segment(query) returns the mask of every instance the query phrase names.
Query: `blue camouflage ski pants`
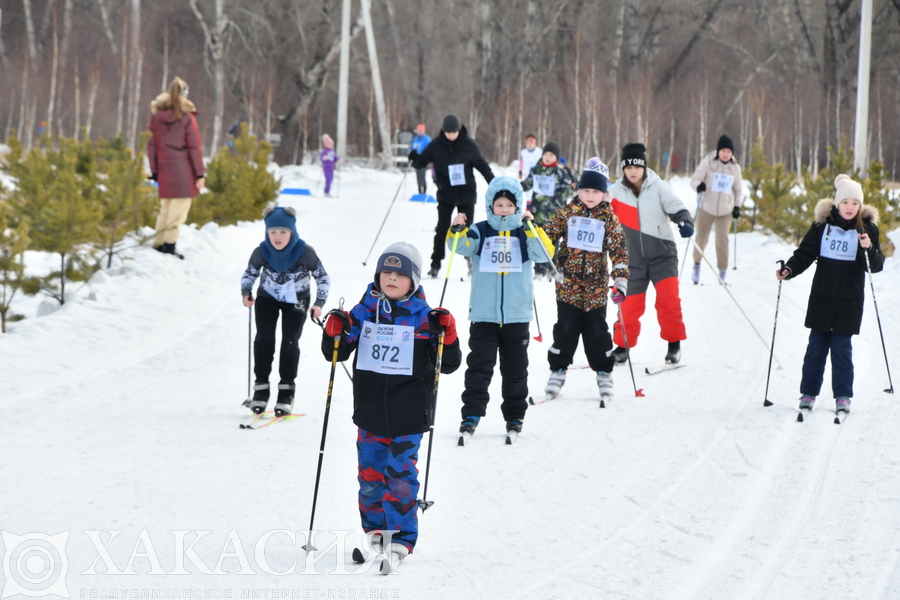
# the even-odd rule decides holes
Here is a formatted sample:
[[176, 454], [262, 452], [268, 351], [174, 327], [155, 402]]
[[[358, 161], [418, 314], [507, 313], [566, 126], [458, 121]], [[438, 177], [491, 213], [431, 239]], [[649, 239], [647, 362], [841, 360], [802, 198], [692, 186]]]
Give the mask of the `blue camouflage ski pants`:
[[358, 456], [359, 506], [362, 527], [365, 532], [380, 530], [395, 530], [392, 541], [404, 544], [412, 554], [418, 535], [417, 510], [417, 499], [419, 488], [417, 461], [419, 448], [423, 437], [422, 433], [390, 438], [378, 436], [358, 427], [357, 451]]

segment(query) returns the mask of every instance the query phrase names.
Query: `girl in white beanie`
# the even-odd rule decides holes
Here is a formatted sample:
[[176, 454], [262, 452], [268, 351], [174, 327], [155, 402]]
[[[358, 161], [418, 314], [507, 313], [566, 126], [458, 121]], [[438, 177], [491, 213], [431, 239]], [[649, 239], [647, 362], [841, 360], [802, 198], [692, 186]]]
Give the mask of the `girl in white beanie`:
[[775, 272], [779, 281], [796, 277], [816, 261], [817, 266], [810, 294], [805, 324], [811, 331], [802, 370], [800, 410], [811, 410], [822, 386], [826, 359], [830, 351], [832, 364], [832, 386], [837, 411], [849, 412], [853, 391], [853, 371], [851, 336], [859, 333], [864, 304], [865, 276], [868, 263], [873, 273], [882, 271], [884, 258], [879, 245], [878, 214], [874, 207], [864, 206], [862, 186], [843, 173], [836, 178], [834, 198], [820, 200], [815, 209], [814, 222], [797, 249], [781, 270]]

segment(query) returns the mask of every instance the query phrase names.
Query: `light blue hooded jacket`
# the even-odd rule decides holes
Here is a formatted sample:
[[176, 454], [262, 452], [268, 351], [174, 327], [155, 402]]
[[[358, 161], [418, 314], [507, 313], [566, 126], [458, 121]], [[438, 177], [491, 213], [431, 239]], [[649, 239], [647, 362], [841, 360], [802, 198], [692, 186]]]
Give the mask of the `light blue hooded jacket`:
[[[548, 240], [545, 244], [541, 238], [547, 237], [539, 227], [535, 227], [541, 237], [534, 237], [527, 226], [523, 227], [522, 215], [524, 210], [523, 192], [520, 184], [514, 177], [496, 177], [490, 184], [485, 196], [487, 219], [461, 232], [455, 253], [472, 258], [472, 277], [469, 313], [469, 320], [475, 322], [485, 322], [502, 324], [531, 322], [533, 315], [533, 271], [532, 262], [548, 262], [548, 256], [552, 257], [553, 247]], [[508, 273], [481, 272], [480, 268], [482, 247], [486, 238], [499, 235], [519, 237], [523, 254], [522, 272]], [[516, 209], [515, 214], [503, 217], [494, 215], [492, 209], [493, 199], [502, 189], [512, 192], [515, 197]], [[451, 234], [448, 238], [448, 247], [452, 249], [454, 239]]]

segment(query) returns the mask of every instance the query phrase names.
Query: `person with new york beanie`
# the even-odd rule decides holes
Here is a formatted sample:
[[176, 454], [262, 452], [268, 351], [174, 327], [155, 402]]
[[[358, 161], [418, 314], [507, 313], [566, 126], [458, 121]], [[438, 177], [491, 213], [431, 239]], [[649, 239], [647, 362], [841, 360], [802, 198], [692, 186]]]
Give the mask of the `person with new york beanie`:
[[621, 160], [624, 176], [610, 187], [611, 205], [625, 231], [629, 256], [629, 280], [626, 298], [621, 307], [625, 328], [624, 337], [621, 322], [616, 322], [614, 338], [617, 347], [614, 351], [617, 362], [626, 362], [629, 349], [637, 345], [641, 328], [640, 319], [645, 310], [646, 292], [651, 282], [655, 287], [657, 317], [660, 327], [660, 337], [668, 342], [666, 362], [677, 363], [681, 356], [680, 341], [687, 339], [679, 295], [677, 250], [670, 222], [677, 223], [680, 237], [689, 239], [693, 234], [693, 219], [682, 201], [672, 190], [647, 164], [647, 150], [643, 143], [629, 143], [622, 149]]
[[433, 164], [435, 181], [438, 189], [436, 197], [438, 215], [428, 276], [432, 278], [436, 277], [445, 256], [445, 242], [454, 211], [466, 215], [468, 224], [473, 222], [475, 205], [477, 200], [476, 182], [473, 171], [478, 169], [488, 184], [493, 180], [494, 175], [488, 163], [483, 157], [475, 140], [468, 135], [468, 131], [455, 114], [449, 114], [444, 118], [441, 131], [422, 152], [413, 149], [409, 154], [412, 168], [421, 169]]
[[740, 209], [743, 197], [742, 186], [742, 169], [734, 158], [734, 143], [728, 135], [722, 135], [718, 140], [716, 150], [703, 158], [697, 168], [691, 180], [691, 186], [697, 191], [699, 203], [695, 219], [697, 247], [693, 249], [693, 263], [692, 280], [695, 285], [699, 283], [700, 273], [701, 251], [705, 251], [711, 230], [715, 227], [716, 237], [716, 258], [720, 277], [724, 282], [729, 259], [728, 235], [734, 220], [740, 217]]
[[[358, 462], [358, 503], [362, 529], [370, 539], [371, 545], [389, 556], [394, 564], [413, 552], [418, 536], [417, 514], [419, 485], [417, 464], [423, 433], [433, 425], [436, 366], [438, 362], [438, 342], [443, 331], [440, 373], [449, 374], [457, 370], [462, 360], [454, 317], [444, 308], [430, 309], [420, 282], [423, 266], [419, 250], [407, 241], [388, 245], [377, 260], [374, 276], [357, 304], [348, 313], [338, 309], [330, 311], [324, 327], [321, 348], [324, 357], [331, 362], [338, 339], [337, 361], [347, 361], [353, 353], [353, 423], [357, 426], [356, 443]], [[383, 538], [381, 531], [393, 531], [393, 537]]]
[[809, 298], [805, 326], [811, 330], [802, 369], [800, 409], [811, 409], [822, 388], [826, 361], [830, 352], [832, 368], [832, 389], [836, 403], [836, 410], [849, 412], [853, 391], [852, 335], [859, 335], [865, 296], [865, 276], [868, 264], [873, 274], [883, 270], [884, 260], [879, 241], [878, 212], [873, 206], [865, 205], [862, 186], [844, 173], [835, 178], [835, 197], [820, 200], [815, 207], [813, 223], [793, 255], [775, 275], [779, 281], [794, 279], [814, 263], [816, 267]]
[[[307, 314], [314, 318], [318, 318], [327, 299], [331, 280], [314, 249], [298, 236], [296, 225], [296, 213], [293, 208], [269, 205], [263, 211], [266, 233], [264, 240], [252, 253], [247, 267], [241, 279], [241, 291], [244, 307], [255, 307], [257, 331], [254, 342], [254, 393], [249, 407], [256, 415], [265, 411], [270, 397], [269, 377], [274, 359], [277, 322], [280, 314], [282, 322], [282, 340], [280, 349], [278, 394], [274, 410], [278, 416], [291, 414], [296, 384], [300, 354], [299, 341]], [[316, 300], [311, 298], [310, 279], [316, 279]], [[260, 281], [255, 300], [252, 293], [257, 277]]]

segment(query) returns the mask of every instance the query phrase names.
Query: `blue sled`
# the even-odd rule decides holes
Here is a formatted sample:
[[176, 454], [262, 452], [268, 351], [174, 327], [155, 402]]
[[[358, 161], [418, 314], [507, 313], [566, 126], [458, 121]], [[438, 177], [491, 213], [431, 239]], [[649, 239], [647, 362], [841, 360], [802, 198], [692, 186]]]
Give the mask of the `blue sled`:
[[425, 194], [414, 194], [410, 199], [411, 202], [424, 202], [437, 203], [436, 199], [432, 196]]
[[300, 195], [311, 196], [312, 194], [309, 189], [301, 188], [285, 188], [280, 191], [280, 195]]

